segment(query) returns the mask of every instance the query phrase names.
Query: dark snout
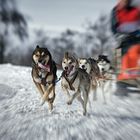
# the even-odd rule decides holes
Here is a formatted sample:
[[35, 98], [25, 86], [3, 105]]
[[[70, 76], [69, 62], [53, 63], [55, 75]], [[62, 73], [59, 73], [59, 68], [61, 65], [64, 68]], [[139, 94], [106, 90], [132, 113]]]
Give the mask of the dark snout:
[[82, 65], [82, 69], [86, 68], [85, 67], [85, 65]]
[[68, 70], [68, 67], [64, 67], [65, 70]]
[[101, 69], [104, 73], [105, 69], [104, 68]]
[[38, 63], [45, 64], [45, 60], [41, 58], [37, 61], [40, 62]]

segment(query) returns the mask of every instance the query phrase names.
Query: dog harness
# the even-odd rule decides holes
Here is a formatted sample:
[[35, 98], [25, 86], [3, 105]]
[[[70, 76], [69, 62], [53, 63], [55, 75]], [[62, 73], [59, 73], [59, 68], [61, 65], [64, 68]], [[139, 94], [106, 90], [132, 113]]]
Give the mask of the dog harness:
[[76, 71], [73, 75], [73, 77], [70, 81], [68, 78], [65, 71], [62, 72], [62, 77], [64, 77], [68, 83], [70, 88], [70, 90], [75, 90], [75, 89], [72, 84], [73, 84], [78, 74], [78, 71]]
[[[55, 84], [55, 81], [53, 80], [49, 82], [47, 82], [46, 80], [48, 76], [53, 73], [50, 71], [50, 68], [48, 70], [37, 66], [36, 64], [33, 64], [33, 66], [35, 68], [35, 70], [38, 76], [41, 79], [41, 83], [43, 85], [46, 86], [47, 84], [51, 84], [52, 83], [52, 84]], [[45, 75], [45, 73], [47, 74]], [[47, 72], [47, 73], [46, 72]], [[45, 75], [45, 76], [44, 75]]]
[[53, 81], [55, 80], [48, 82], [46, 81], [47, 77], [51, 74], [53, 73], [49, 72], [48, 72], [45, 77], [40, 76], [41, 80], [41, 84], [45, 86], [48, 84], [55, 83]]

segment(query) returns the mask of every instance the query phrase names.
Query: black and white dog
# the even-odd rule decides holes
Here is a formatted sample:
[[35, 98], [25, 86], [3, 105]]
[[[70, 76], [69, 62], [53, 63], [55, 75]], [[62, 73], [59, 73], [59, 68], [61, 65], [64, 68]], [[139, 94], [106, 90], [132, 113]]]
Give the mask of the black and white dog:
[[114, 70], [112, 66], [111, 67], [111, 63], [109, 59], [108, 60], [108, 56], [104, 55], [99, 55], [97, 60], [97, 64], [99, 68], [100, 72], [100, 84], [102, 89], [102, 93], [104, 98], [104, 102], [106, 103], [105, 92], [105, 87], [108, 82], [108, 88], [106, 89], [110, 90], [110, 94], [111, 96], [112, 88], [112, 84], [114, 77], [113, 72], [114, 74]]
[[[99, 82], [100, 78], [100, 71], [96, 61], [94, 58], [80, 58], [78, 59], [79, 67], [79, 68], [83, 69], [85, 71], [89, 74], [91, 81], [91, 88], [90, 88], [93, 93], [92, 96], [93, 94], [93, 100], [96, 100], [97, 96], [96, 95], [96, 91], [98, 87], [100, 84]], [[91, 104], [90, 102], [89, 104]]]

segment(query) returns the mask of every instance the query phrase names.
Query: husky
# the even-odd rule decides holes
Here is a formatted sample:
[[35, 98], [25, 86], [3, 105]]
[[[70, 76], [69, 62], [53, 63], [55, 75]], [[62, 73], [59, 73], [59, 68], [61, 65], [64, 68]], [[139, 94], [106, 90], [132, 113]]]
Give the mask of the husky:
[[[70, 105], [71, 105], [74, 99], [77, 98], [78, 101], [82, 104], [83, 110], [83, 115], [86, 115], [87, 111], [87, 106], [88, 98], [90, 87], [90, 77], [87, 72], [79, 68], [78, 64], [78, 60], [72, 55], [70, 53], [66, 52], [64, 55], [62, 62], [62, 66], [63, 70], [61, 82], [62, 89], [65, 91], [68, 98], [67, 104]], [[71, 91], [75, 92], [71, 95], [70, 96], [70, 91]]]
[[46, 48], [41, 48], [37, 45], [34, 51], [33, 50], [32, 59], [32, 64], [33, 62], [32, 71], [32, 75], [33, 81], [40, 93], [42, 98], [42, 106], [47, 100], [49, 107], [50, 112], [53, 108], [53, 103], [55, 99], [55, 81], [57, 77], [56, 72], [57, 72], [57, 68], [55, 62], [54, 62], [50, 53], [48, 49]]
[[100, 72], [100, 78], [101, 76], [100, 80], [102, 91], [104, 97], [104, 101], [106, 104], [105, 94], [104, 96], [105, 93], [104, 92], [106, 83], [108, 82], [109, 86], [108, 89], [111, 90], [112, 88], [113, 74], [114, 70], [112, 66], [111, 67], [111, 63], [109, 59], [108, 60], [108, 56], [104, 55], [99, 55], [97, 60], [97, 64], [99, 68]]
[[80, 68], [84, 70], [89, 74], [90, 74], [91, 78], [93, 82], [93, 88], [95, 84], [95, 86], [96, 86], [98, 82], [98, 78], [100, 77], [100, 71], [96, 61], [94, 58], [80, 58], [78, 59], [79, 67]]
[[91, 81], [91, 89], [94, 90], [93, 99], [96, 100], [96, 95], [95, 97], [96, 91], [95, 93], [97, 86], [98, 88], [99, 84], [100, 71], [96, 61], [94, 58], [80, 58], [78, 59], [79, 67], [84, 70], [90, 75]]

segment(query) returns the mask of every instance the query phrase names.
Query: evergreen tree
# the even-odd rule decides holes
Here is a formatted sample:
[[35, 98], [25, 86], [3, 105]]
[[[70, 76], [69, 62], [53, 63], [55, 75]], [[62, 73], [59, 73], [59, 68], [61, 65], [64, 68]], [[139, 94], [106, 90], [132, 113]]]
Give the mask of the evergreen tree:
[[7, 46], [7, 41], [8, 43], [9, 35], [8, 37], [9, 32], [12, 32], [13, 35], [16, 35], [21, 41], [25, 40], [23, 39], [28, 36], [27, 29], [27, 24], [25, 18], [21, 12], [19, 12], [19, 10], [17, 8], [15, 0], [0, 0], [0, 29], [1, 27], [0, 36], [0, 63], [4, 63], [4, 53]]

